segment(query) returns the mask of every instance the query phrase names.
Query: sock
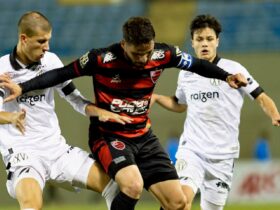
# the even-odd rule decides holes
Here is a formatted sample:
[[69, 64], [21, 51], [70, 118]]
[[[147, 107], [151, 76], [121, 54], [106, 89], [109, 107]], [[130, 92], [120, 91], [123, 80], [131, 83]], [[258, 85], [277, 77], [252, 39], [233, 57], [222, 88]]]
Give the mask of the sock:
[[111, 208], [111, 205], [113, 201], [113, 200], [117, 195], [120, 191], [118, 186], [116, 182], [111, 179], [109, 183], [106, 186], [102, 192], [102, 195], [105, 199], [108, 210], [112, 209]]
[[120, 191], [118, 195], [115, 198], [112, 203], [111, 208], [110, 210], [134, 210], [134, 208], [138, 200], [139, 199], [134, 199], [128, 196], [122, 192]]

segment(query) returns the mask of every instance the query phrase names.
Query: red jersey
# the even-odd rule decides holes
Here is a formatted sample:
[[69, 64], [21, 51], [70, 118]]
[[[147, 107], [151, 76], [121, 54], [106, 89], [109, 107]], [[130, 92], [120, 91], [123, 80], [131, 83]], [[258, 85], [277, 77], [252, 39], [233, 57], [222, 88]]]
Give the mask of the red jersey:
[[118, 135], [126, 137], [137, 137], [142, 135], [147, 132], [150, 126], [149, 111], [150, 100], [157, 81], [165, 68], [177, 66], [181, 59], [181, 51], [174, 47], [164, 44], [155, 43], [155, 48], [150, 59], [144, 67], [140, 69], [136, 68], [125, 57], [124, 52], [120, 44], [116, 44], [106, 48], [92, 50], [81, 57], [75, 64], [76, 73], [80, 75], [91, 75], [93, 80], [96, 104], [99, 107], [121, 115], [124, 115], [134, 119], [132, 123], [124, 125], [112, 122], [99, 122], [99, 128], [104, 132]]

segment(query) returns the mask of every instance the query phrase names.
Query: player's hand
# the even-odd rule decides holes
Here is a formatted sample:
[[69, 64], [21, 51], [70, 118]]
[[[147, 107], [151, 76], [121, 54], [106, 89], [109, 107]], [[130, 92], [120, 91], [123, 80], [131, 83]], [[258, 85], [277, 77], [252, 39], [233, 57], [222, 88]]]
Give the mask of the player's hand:
[[272, 125], [279, 127], [280, 127], [280, 115], [276, 116], [278, 117], [272, 118]]
[[0, 77], [0, 82], [5, 81], [10, 81], [11, 79], [8, 73], [3, 73], [5, 74], [1, 74]]
[[243, 86], [245, 86], [249, 83], [248, 82], [244, 75], [240, 73], [233, 75], [229, 75], [226, 80], [229, 85], [233, 88], [237, 89]]
[[129, 117], [123, 116], [120, 115], [106, 110], [98, 107], [95, 104], [91, 103], [90, 103], [86, 106], [85, 111], [87, 116], [97, 116], [99, 120], [99, 121], [104, 122], [110, 121], [112, 122], [116, 122], [122, 124], [130, 123], [134, 120], [133, 119]]
[[23, 135], [25, 131], [25, 122], [26, 112], [23, 108], [20, 112], [14, 112], [12, 116], [11, 122]]
[[11, 101], [15, 99], [22, 94], [22, 90], [20, 86], [12, 81], [4, 75], [1, 75], [0, 78], [0, 87], [2, 87], [6, 88], [10, 90], [10, 95], [5, 98], [4, 101], [5, 102]]
[[125, 125], [126, 123], [130, 123], [134, 120], [133, 119], [125, 116], [122, 116], [118, 114], [102, 109], [99, 109], [99, 113], [98, 115], [99, 121], [103, 122], [112, 121], [110, 122], [115, 122]]

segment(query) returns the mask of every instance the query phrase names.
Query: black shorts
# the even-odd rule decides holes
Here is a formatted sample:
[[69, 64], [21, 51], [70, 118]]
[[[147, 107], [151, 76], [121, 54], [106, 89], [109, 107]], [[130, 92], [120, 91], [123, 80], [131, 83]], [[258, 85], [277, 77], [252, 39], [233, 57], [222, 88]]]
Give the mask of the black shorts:
[[142, 177], [144, 181], [144, 186], [147, 190], [151, 185], [162, 181], [179, 179], [174, 166], [172, 165], [169, 157], [159, 142], [158, 138], [150, 131], [143, 136], [135, 138], [124, 138], [109, 136], [103, 136], [105, 137], [94, 141], [93, 145], [91, 146], [95, 159], [97, 159], [103, 167], [103, 168], [113, 179], [118, 171], [123, 168], [130, 165], [137, 165], [141, 173]]

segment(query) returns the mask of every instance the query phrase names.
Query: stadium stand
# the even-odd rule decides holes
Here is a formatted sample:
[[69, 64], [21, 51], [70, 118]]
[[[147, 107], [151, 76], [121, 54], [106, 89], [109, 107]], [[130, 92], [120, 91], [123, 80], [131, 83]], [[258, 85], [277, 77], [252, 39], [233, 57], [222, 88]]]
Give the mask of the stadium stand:
[[56, 0], [49, 0], [45, 1], [31, 0], [20, 1], [14, 0], [0, 0], [0, 10], [1, 14], [0, 25], [0, 39], [5, 41], [0, 42], [0, 55], [8, 53], [14, 46], [17, 40], [15, 27], [10, 27], [16, 25], [19, 18], [24, 12], [31, 10], [38, 10], [47, 16], [53, 24], [53, 38], [51, 42], [51, 49], [59, 55], [62, 56], [76, 56], [82, 54], [91, 48], [105, 46], [121, 39], [121, 27], [124, 21], [130, 16], [145, 15], [146, 8], [144, 3], [140, 0], [128, 1], [117, 4], [109, 4], [85, 5], [81, 6], [63, 5], [58, 4]]
[[221, 22], [223, 26], [223, 32], [221, 35], [222, 44], [220, 48], [221, 51], [240, 52], [269, 51], [278, 51], [280, 47], [280, 28], [279, 24], [280, 20], [280, 2], [271, 0], [265, 1], [223, 1], [219, 0], [211, 1], [201, 0], [197, 2], [197, 14], [208, 13], [216, 16]]

